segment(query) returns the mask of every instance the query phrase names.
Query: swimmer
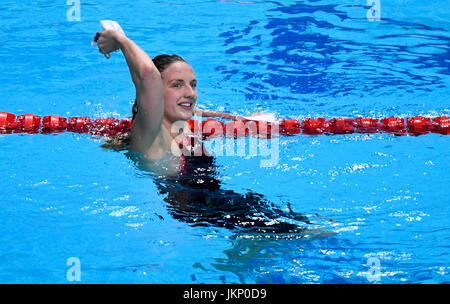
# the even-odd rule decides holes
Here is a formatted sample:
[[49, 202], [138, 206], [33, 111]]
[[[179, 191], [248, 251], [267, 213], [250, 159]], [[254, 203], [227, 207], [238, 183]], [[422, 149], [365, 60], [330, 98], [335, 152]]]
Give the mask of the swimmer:
[[[304, 230], [300, 223], [309, 223], [307, 218], [298, 213], [284, 211], [271, 205], [263, 196], [250, 192], [244, 195], [228, 190], [221, 189], [220, 180], [216, 175], [216, 168], [214, 158], [204, 153], [199, 156], [176, 157], [172, 150], [174, 140], [181, 137], [177, 132], [172, 132], [172, 125], [176, 122], [187, 122], [193, 115], [231, 119], [242, 119], [242, 117], [226, 113], [196, 109], [197, 97], [197, 80], [191, 66], [182, 58], [176, 55], [159, 55], [152, 60], [143, 50], [121, 32], [110, 30], [104, 30], [96, 36], [99, 51], [108, 59], [112, 51], [121, 50], [125, 56], [136, 90], [136, 99], [132, 109], [133, 119], [127, 156], [138, 164], [157, 174], [156, 183], [161, 194], [167, 195], [165, 200], [169, 205], [173, 217], [194, 225], [210, 225], [235, 229], [251, 232], [296, 233]], [[194, 144], [189, 137], [184, 140], [179, 152], [191, 143], [189, 149], [203, 148], [198, 139], [194, 137]], [[297, 222], [287, 223], [277, 219], [286, 218]], [[261, 115], [260, 111], [251, 115]]]
[[[104, 54], [108, 59], [111, 52], [121, 50], [124, 55], [130, 71], [131, 77], [136, 89], [136, 99], [132, 110], [133, 118], [131, 133], [129, 137], [129, 150], [144, 155], [149, 162], [149, 169], [161, 172], [161, 167], [170, 175], [179, 172], [184, 160], [182, 148], [174, 154], [173, 147], [187, 145], [190, 150], [203, 149], [202, 144], [195, 137], [193, 143], [190, 138], [180, 139], [180, 133], [172, 131], [172, 125], [176, 122], [187, 122], [193, 115], [211, 117], [219, 117], [229, 119], [243, 119], [240, 116], [213, 111], [202, 110], [196, 107], [198, 95], [197, 88], [197, 80], [193, 69], [182, 57], [175, 55], [159, 55], [152, 60], [142, 49], [122, 32], [104, 29], [101, 33], [97, 34], [95, 38], [100, 53]], [[176, 138], [178, 145], [172, 145]]]

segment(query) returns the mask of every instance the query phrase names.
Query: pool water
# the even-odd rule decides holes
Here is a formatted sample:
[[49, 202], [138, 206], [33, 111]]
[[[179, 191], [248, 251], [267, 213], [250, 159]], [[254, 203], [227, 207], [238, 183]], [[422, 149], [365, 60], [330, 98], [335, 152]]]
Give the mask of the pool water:
[[[214, 161], [215, 177], [221, 181], [219, 190], [202, 189], [209, 203], [184, 209], [176, 204], [189, 201], [189, 193], [145, 170], [125, 151], [118, 152], [102, 148], [103, 139], [83, 134], [65, 132], [58, 134], [0, 134], [1, 203], [0, 228], [0, 283], [450, 283], [450, 243], [448, 173], [450, 166], [449, 137], [437, 134], [417, 136], [394, 136], [390, 134], [308, 135], [283, 136], [278, 139], [279, 159], [272, 166], [261, 166], [264, 155], [218, 155]], [[244, 114], [265, 110], [281, 118], [328, 117], [442, 116], [450, 114], [450, 22], [448, 1], [380, 1], [380, 21], [371, 21], [367, 1], [138, 1], [128, 2], [113, 0], [104, 3], [80, 0], [80, 20], [69, 21], [66, 1], [3, 2], [0, 6], [0, 111], [22, 114], [126, 118], [130, 116], [135, 93], [123, 55], [115, 52], [108, 61], [89, 43], [100, 28], [99, 20], [118, 20], [126, 33], [152, 57], [160, 53], [180, 54], [194, 67], [198, 81], [199, 105], [208, 109]], [[265, 218], [267, 228], [280, 219], [300, 228], [300, 232], [243, 230], [243, 221], [231, 222], [223, 207], [242, 202], [241, 220], [257, 215]], [[219, 220], [212, 220], [216, 206], [224, 212]], [[73, 260], [78, 261], [78, 277], [74, 276]], [[285, 213], [280, 218], [276, 214], [277, 209]]]

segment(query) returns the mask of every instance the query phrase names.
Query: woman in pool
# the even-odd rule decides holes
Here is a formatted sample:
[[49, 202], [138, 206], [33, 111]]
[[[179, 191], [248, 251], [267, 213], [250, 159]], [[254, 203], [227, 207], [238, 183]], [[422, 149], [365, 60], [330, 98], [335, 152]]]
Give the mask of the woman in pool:
[[[108, 58], [109, 53], [120, 49], [125, 56], [136, 90], [136, 99], [133, 109], [133, 118], [129, 146], [130, 150], [144, 155], [148, 161], [148, 168], [162, 174], [161, 169], [167, 174], [175, 174], [183, 167], [184, 159], [181, 149], [190, 149], [191, 154], [196, 149], [204, 149], [197, 139], [191, 147], [191, 138], [183, 138], [177, 131], [173, 132], [172, 126], [176, 122], [179, 127], [181, 122], [187, 122], [194, 114], [198, 116], [220, 117], [230, 119], [239, 119], [239, 116], [212, 111], [203, 111], [196, 108], [197, 94], [197, 81], [192, 67], [182, 58], [176, 55], [159, 55], [152, 60], [139, 46], [122, 33], [114, 30], [103, 30], [98, 37], [97, 44], [100, 52]], [[179, 141], [173, 145], [175, 139]]]
[[[139, 165], [161, 176], [155, 180], [161, 194], [167, 194], [165, 199], [173, 216], [193, 225], [211, 225], [230, 228], [240, 228], [247, 231], [280, 233], [304, 231], [301, 225], [274, 220], [280, 218], [286, 218], [308, 224], [308, 219], [299, 213], [283, 211], [264, 199], [261, 195], [250, 192], [244, 195], [228, 190], [221, 189], [220, 180], [217, 176], [213, 158], [205, 154], [202, 146], [197, 139], [191, 144], [191, 138], [185, 138], [180, 148], [180, 142], [173, 146], [174, 140], [180, 138], [178, 131], [173, 132], [172, 127], [175, 122], [186, 122], [194, 115], [219, 117], [233, 119], [242, 118], [230, 114], [196, 109], [197, 93], [196, 86], [197, 82], [193, 69], [187, 62], [177, 55], [160, 55], [151, 60], [148, 55], [131, 40], [121, 33], [113, 30], [103, 30], [97, 40], [98, 50], [108, 58], [108, 53], [121, 49], [125, 57], [136, 89], [136, 99], [133, 109], [133, 120], [129, 145], [129, 150], [142, 154], [145, 158], [128, 155]], [[202, 156], [186, 157], [186, 162], [182, 152], [179, 158], [172, 149], [187, 149], [191, 150], [202, 149]], [[266, 217], [273, 220], [268, 221]]]

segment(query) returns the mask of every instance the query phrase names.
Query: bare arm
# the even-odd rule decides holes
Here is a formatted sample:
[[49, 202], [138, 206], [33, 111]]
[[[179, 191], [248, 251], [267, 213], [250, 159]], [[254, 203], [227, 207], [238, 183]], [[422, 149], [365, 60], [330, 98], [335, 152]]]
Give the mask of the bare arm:
[[142, 49], [126, 36], [116, 31], [110, 30], [103, 30], [98, 40], [98, 46], [101, 53], [106, 54], [119, 49], [123, 52], [130, 71], [131, 77], [136, 89], [137, 94], [138, 112], [133, 123], [132, 136], [132, 144], [139, 150], [145, 151], [151, 145], [161, 128], [164, 110], [162, 80], [159, 72], [148, 55]]
[[220, 112], [216, 111], [208, 110], [203, 110], [196, 107], [194, 110], [194, 115], [204, 117], [216, 117], [233, 120], [243, 120], [244, 118], [242, 116], [233, 114]]

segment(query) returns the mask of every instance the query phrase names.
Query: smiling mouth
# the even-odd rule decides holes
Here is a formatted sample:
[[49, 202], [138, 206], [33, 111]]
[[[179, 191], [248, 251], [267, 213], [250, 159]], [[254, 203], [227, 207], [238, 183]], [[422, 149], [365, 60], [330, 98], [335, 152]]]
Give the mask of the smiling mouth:
[[191, 110], [193, 106], [193, 102], [184, 102], [177, 105], [179, 106], [186, 110]]

